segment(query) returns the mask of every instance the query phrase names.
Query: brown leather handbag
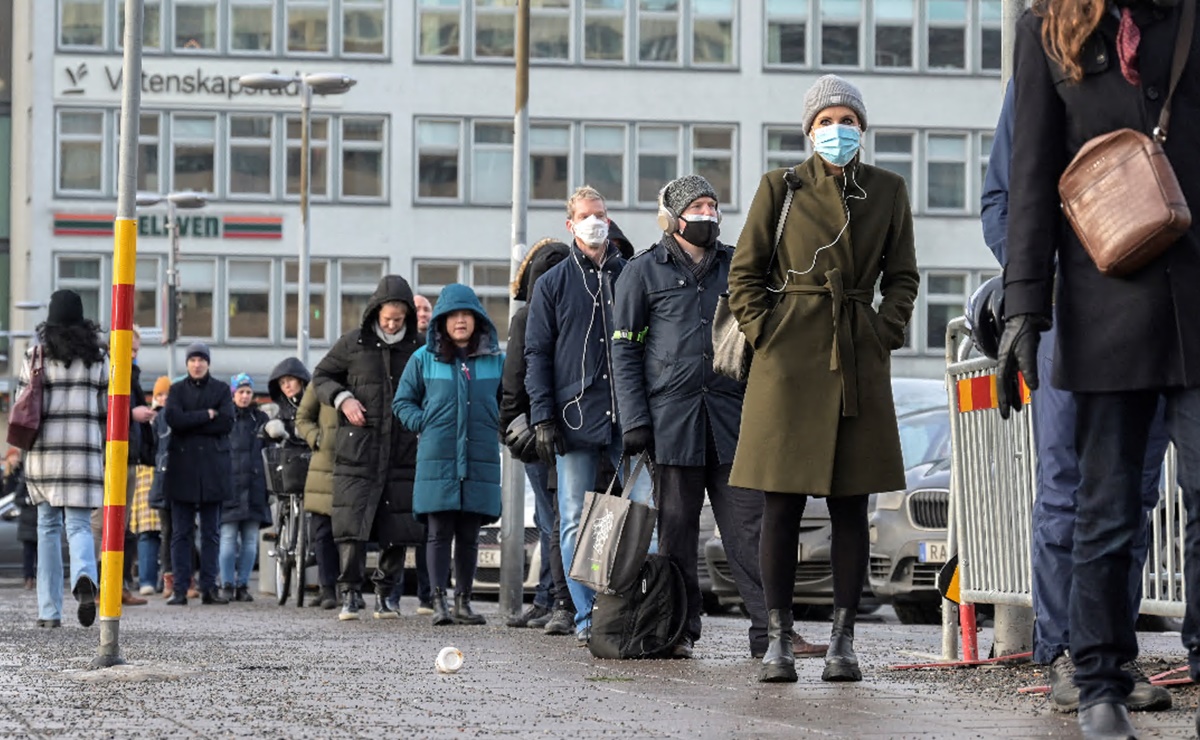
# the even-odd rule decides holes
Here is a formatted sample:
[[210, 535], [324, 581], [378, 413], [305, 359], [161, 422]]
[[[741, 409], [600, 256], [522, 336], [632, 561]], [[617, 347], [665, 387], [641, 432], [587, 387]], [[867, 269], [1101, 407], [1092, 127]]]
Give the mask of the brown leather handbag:
[[1192, 217], [1179, 183], [1162, 146], [1167, 137], [1172, 99], [1186, 62], [1195, 24], [1196, 0], [1184, 0], [1172, 65], [1168, 94], [1152, 137], [1131, 129], [1121, 129], [1093, 138], [1083, 146], [1061, 176], [1058, 187], [1064, 213], [1085, 249], [1100, 271], [1107, 276], [1120, 277], [1137, 271], [1161, 255], [1191, 227]]
[[27, 451], [31, 449], [39, 434], [43, 415], [44, 369], [43, 351], [41, 346], [36, 346], [33, 350], [31, 361], [30, 379], [10, 409], [7, 436], [7, 442], [14, 447]]

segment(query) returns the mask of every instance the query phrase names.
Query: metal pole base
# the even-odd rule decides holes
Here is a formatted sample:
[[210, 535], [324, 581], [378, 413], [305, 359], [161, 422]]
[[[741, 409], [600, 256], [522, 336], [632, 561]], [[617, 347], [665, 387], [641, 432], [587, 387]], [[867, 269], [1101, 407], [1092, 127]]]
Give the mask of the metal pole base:
[[89, 666], [93, 669], [101, 669], [126, 664], [120, 655], [119, 644], [119, 619], [100, 619], [100, 643], [97, 654]]
[[1003, 657], [1026, 652], [1032, 650], [1034, 618], [1033, 609], [1026, 607], [995, 605], [993, 657]]

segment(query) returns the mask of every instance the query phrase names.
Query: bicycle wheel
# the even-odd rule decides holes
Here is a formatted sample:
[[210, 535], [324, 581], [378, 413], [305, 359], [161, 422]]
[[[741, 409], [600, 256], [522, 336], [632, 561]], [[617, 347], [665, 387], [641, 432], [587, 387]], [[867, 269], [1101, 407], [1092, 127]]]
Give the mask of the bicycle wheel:
[[274, 549], [276, 576], [276, 589], [277, 603], [282, 606], [286, 603], [290, 590], [292, 575], [289, 552], [293, 538], [293, 525], [290, 504], [285, 497], [280, 497], [277, 512], [277, 528], [278, 534]]
[[296, 534], [295, 547], [292, 553], [292, 561], [294, 565], [294, 582], [296, 593], [296, 607], [304, 607], [306, 579], [308, 542], [306, 514], [303, 510], [302, 496], [293, 496], [293, 510]]

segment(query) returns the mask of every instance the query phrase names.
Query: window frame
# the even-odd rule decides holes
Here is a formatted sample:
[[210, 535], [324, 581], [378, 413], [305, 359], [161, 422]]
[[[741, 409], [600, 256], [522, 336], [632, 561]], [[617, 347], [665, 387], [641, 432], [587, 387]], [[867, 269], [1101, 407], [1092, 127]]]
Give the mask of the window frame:
[[[259, 113], [252, 110], [239, 110], [225, 113], [226, 133], [224, 140], [224, 153], [226, 164], [223, 183], [226, 200], [272, 202], [278, 201], [278, 186], [279, 174], [277, 160], [279, 155], [278, 146], [278, 115], [270, 113]], [[234, 171], [234, 153], [236, 148], [259, 149], [265, 144], [268, 150], [268, 192], [235, 192], [233, 185]], [[269, 122], [270, 132], [266, 138], [242, 137], [234, 135], [233, 121], [238, 118], [247, 118], [262, 119]]]
[[[741, 2], [730, 0], [730, 11], [728, 15], [709, 14], [701, 13], [696, 4], [698, 0], [686, 0], [685, 21], [688, 48], [685, 67], [704, 70], [727, 70], [740, 68], [740, 47], [738, 43], [740, 28]], [[725, 62], [700, 62], [696, 60], [696, 24], [698, 20], [728, 20], [730, 24], [729, 49], [730, 62]]]
[[[230, 56], [256, 58], [281, 56], [279, 31], [282, 19], [278, 4], [275, 0], [225, 0], [225, 14], [226, 20], [224, 38], [225, 47], [224, 53]], [[234, 48], [234, 7], [261, 8], [267, 8], [270, 12], [271, 44], [270, 49], [266, 51]]]
[[[116, 20], [113, 16], [112, 11], [111, 0], [96, 0], [92, 2], [85, 0], [56, 0], [55, 5], [55, 27], [56, 33], [55, 46], [57, 50], [69, 52], [87, 52], [104, 51], [110, 49], [109, 40], [116, 24]], [[102, 18], [101, 22], [100, 41], [98, 45], [80, 45], [64, 43], [63, 24], [65, 20], [64, 3], [95, 5], [100, 7]]]
[[[638, 0], [623, 0], [624, 5], [619, 11], [605, 8], [587, 8], [585, 0], [578, 13], [578, 21], [572, 25], [577, 25], [579, 38], [571, 57], [583, 66], [622, 67], [631, 66], [630, 46], [632, 42], [630, 26], [632, 3]], [[619, 18], [621, 22], [622, 42], [622, 54], [620, 60], [606, 59], [595, 59], [587, 57], [587, 31], [589, 18]]]
[[995, 19], [988, 19], [984, 11], [984, 5], [989, 2], [995, 2], [1000, 5], [1003, 0], [975, 0], [968, 11], [974, 14], [969, 17], [969, 25], [973, 31], [969, 40], [975, 47], [971, 57], [971, 69], [978, 74], [985, 75], [999, 75], [1003, 64], [1003, 52], [1001, 51], [1000, 67], [985, 67], [983, 57], [985, 45], [983, 41], [985, 32], [991, 31], [1002, 34], [1003, 23], [1002, 14]]
[[619, 193], [613, 194], [601, 191], [610, 207], [616, 209], [626, 208], [630, 204], [629, 191], [632, 178], [632, 157], [630, 151], [630, 124], [619, 121], [584, 121], [577, 122], [578, 138], [578, 162], [576, 166], [577, 178], [589, 183], [593, 181], [587, 176], [587, 155], [592, 154], [598, 156], [612, 156], [618, 153], [615, 149], [589, 148], [587, 142], [587, 132], [589, 128], [619, 129], [622, 142], [621, 155], [621, 188]]
[[[945, 356], [945, 337], [944, 328], [938, 340], [942, 345], [935, 347], [930, 345], [929, 328], [928, 324], [930, 319], [929, 310], [931, 306], [947, 306], [960, 310], [964, 308], [977, 279], [971, 270], [958, 270], [951, 268], [924, 269], [921, 274], [921, 313], [919, 327], [920, 337], [917, 341], [918, 353], [924, 355]], [[931, 279], [940, 277], [953, 278], [962, 278], [963, 292], [959, 294], [930, 292]], [[910, 335], [916, 334], [910, 331]]]
[[[310, 201], [324, 203], [333, 202], [333, 160], [335, 148], [332, 140], [338, 116], [331, 114], [311, 114], [310, 119], [310, 127], [322, 120], [326, 126], [326, 136], [322, 139], [315, 138], [310, 134], [310, 155], [324, 149], [326, 158], [325, 177], [325, 193], [319, 193], [312, 190], [312, 174], [310, 166]], [[290, 158], [292, 150], [296, 150], [298, 161], [301, 148], [301, 138], [288, 138], [288, 125], [294, 121], [299, 127], [302, 116], [298, 113], [284, 113], [279, 136], [282, 140], [283, 152], [282, 183], [278, 199], [286, 202], [297, 202], [301, 199], [299, 189], [293, 193], [289, 190]], [[299, 184], [299, 169], [295, 175]]]
[[[464, 153], [467, 149], [464, 139], [464, 130], [469, 119], [419, 116], [414, 118], [413, 133], [413, 204], [464, 204], [468, 202], [466, 192], [466, 173]], [[434, 155], [447, 155], [452, 151], [447, 147], [432, 146], [423, 150], [420, 138], [423, 123], [438, 124], [454, 124], [458, 130], [458, 146], [453, 149], [456, 162], [456, 185], [457, 195], [453, 197], [421, 195], [421, 157], [424, 150]]]
[[[735, 123], [726, 123], [713, 122], [709, 123], [693, 123], [687, 126], [687, 135], [685, 145], [687, 149], [686, 160], [689, 166], [688, 172], [701, 174], [696, 164], [697, 157], [712, 159], [727, 159], [730, 167], [730, 192], [719, 201], [722, 213], [738, 212], [739, 169], [737, 153], [740, 147], [739, 136], [739, 125]], [[697, 129], [728, 130], [730, 138], [730, 150], [702, 148], [696, 145]]]
[[[156, 253], [139, 253], [136, 260], [135, 275], [133, 316], [135, 321], [141, 329], [162, 329], [164, 321], [164, 303], [165, 274], [164, 257]], [[152, 292], [154, 296], [154, 309], [155, 319], [153, 325], [137, 321], [137, 294]], [[136, 276], [137, 270], [142, 263], [154, 263], [155, 280], [150, 288], [138, 283]]]
[[[684, 17], [689, 6], [687, 0], [678, 0], [677, 9], [672, 11], [644, 11], [640, 6], [641, 0], [630, 0], [630, 8], [635, 29], [634, 46], [634, 65], [639, 67], [658, 68], [681, 68], [686, 66], [683, 60], [691, 58], [689, 35], [690, 25], [684, 22]], [[641, 55], [642, 31], [642, 22], [644, 18], [651, 20], [665, 20], [673, 16], [675, 20], [676, 38], [676, 55], [674, 61], [644, 60]]]
[[[825, 43], [823, 32], [826, 20], [822, 14], [824, 7], [824, 0], [816, 4], [815, 21], [816, 25], [812, 37], [815, 48], [815, 55], [810, 58], [814, 67], [824, 70], [843, 71], [861, 71], [871, 67], [868, 63], [868, 40], [873, 52], [873, 35], [869, 36], [867, 32], [867, 26], [870, 21], [868, 17], [866, 0], [857, 0], [859, 9], [858, 17], [855, 21], [858, 33], [857, 44], [857, 62], [853, 65], [845, 65], [826, 63], [824, 59]], [[850, 18], [831, 17], [831, 25], [845, 25], [850, 22]]]
[[[235, 346], [277, 344], [275, 322], [277, 317], [275, 267], [277, 258], [261, 256], [226, 257], [221, 261], [223, 269], [218, 274], [222, 279], [215, 292], [222, 297], [219, 324], [222, 329], [221, 334], [225, 344]], [[262, 337], [234, 336], [232, 326], [233, 317], [231, 313], [232, 298], [235, 293], [265, 295], [268, 315], [266, 323], [268, 336]], [[232, 274], [235, 265], [242, 263], [267, 266], [268, 281], [265, 286], [253, 281], [235, 281]], [[214, 319], [217, 319], [218, 310], [214, 310]]]
[[[973, 204], [972, 182], [974, 178], [972, 163], [979, 161], [972, 142], [976, 137], [974, 132], [955, 129], [927, 129], [922, 132], [920, 144], [923, 181], [921, 203], [923, 208], [922, 213], [928, 215], [956, 216], [969, 215], [978, 212], [978, 203], [976, 198]], [[960, 164], [963, 168], [963, 206], [959, 208], [931, 205], [929, 186], [933, 183], [928, 170], [931, 164]], [[932, 156], [930, 142], [931, 137], [960, 137], [963, 142], [963, 157], [961, 161]]]
[[[169, 112], [170, 130], [170, 165], [169, 192], [183, 190], [195, 190], [199, 192], [207, 192], [198, 188], [189, 188], [181, 186], [176, 182], [176, 151], [182, 139], [176, 136], [176, 121], [181, 118], [210, 118], [213, 122], [214, 130], [211, 142], [213, 154], [213, 188], [205, 194], [212, 194], [215, 199], [223, 199], [225, 194], [220, 191], [224, 181], [222, 134], [223, 124], [226, 117], [226, 113], [210, 112], [199, 110], [176, 109]], [[205, 140], [183, 138], [182, 143], [186, 144], [209, 143]]]
[[[337, 281], [336, 288], [333, 293], [337, 298], [336, 336], [339, 337], [361, 325], [362, 316], [354, 316], [354, 321], [349, 328], [343, 328], [345, 321], [343, 314], [343, 299], [348, 296], [369, 299], [377, 288], [379, 279], [388, 274], [389, 262], [386, 258], [382, 259], [358, 258], [336, 259], [337, 270], [336, 277]], [[364, 283], [347, 283], [344, 277], [346, 265], [376, 265], [380, 267], [379, 276], [372, 285]]]
[[[323, 258], [310, 258], [309, 283], [309, 296], [324, 295], [324, 314], [320, 321], [324, 323], [324, 338], [313, 337], [313, 328], [318, 322], [309, 316], [309, 343], [315, 346], [330, 346], [337, 337], [331, 334], [330, 318], [332, 314], [329, 301], [336, 295], [330, 288], [334, 269], [334, 259]], [[287, 333], [287, 323], [289, 314], [288, 297], [295, 294], [299, 306], [299, 259], [285, 258], [280, 261], [280, 284], [282, 288], [280, 292], [278, 331], [279, 341], [286, 344], [297, 341], [298, 337]], [[320, 283], [312, 281], [312, 266], [320, 263], [325, 264], [325, 281]], [[297, 270], [297, 281], [289, 282], [287, 274], [289, 265], [295, 265]]]
[[[220, 56], [228, 51], [225, 45], [224, 8], [227, 4], [227, 0], [171, 0], [171, 6], [169, 16], [169, 52], [172, 56], [189, 57]], [[213, 46], [209, 48], [188, 49], [176, 45], [179, 3], [197, 6], [208, 6], [213, 8], [214, 27]], [[164, 39], [164, 52], [168, 45], [168, 39]]]
[[799, 135], [806, 144], [800, 158], [790, 163], [788, 167], [798, 165], [807, 160], [812, 154], [811, 141], [802, 127], [794, 124], [785, 124], [765, 123], [763, 127], [762, 165], [765, 172], [781, 168], [772, 165], [772, 160], [786, 154], [795, 153], [796, 150], [784, 149], [772, 149], [770, 144], [772, 132], [776, 132]]
[[[884, 128], [869, 130], [870, 144], [868, 150], [873, 166], [881, 167], [880, 162], [908, 162], [911, 167], [911, 178], [906, 182], [910, 203], [910, 208], [915, 215], [923, 210], [924, 200], [914, 195], [922, 193], [925, 180], [923, 169], [924, 165], [922, 157], [923, 131], [917, 128]], [[911, 144], [910, 152], [907, 156], [891, 152], [880, 152], [875, 142], [879, 134], [899, 136], [908, 136]]]
[[471, 58], [466, 52], [465, 40], [468, 36], [473, 52], [474, 38], [474, 29], [467, 26], [467, 4], [474, 0], [458, 0], [458, 53], [454, 55], [430, 55], [422, 53], [422, 14], [426, 13], [439, 16], [444, 15], [449, 17], [450, 13], [439, 6], [422, 6], [422, 0], [417, 0], [413, 4], [415, 19], [413, 30], [414, 60], [418, 62], [446, 62], [457, 61], [461, 62]]
[[[690, 134], [690, 127], [678, 123], [664, 122], [639, 122], [634, 125], [633, 149], [635, 158], [634, 167], [634, 172], [631, 184], [632, 189], [632, 196], [631, 205], [636, 208], [657, 208], [657, 196], [650, 200], [641, 200], [640, 195], [640, 187], [643, 152], [641, 142], [641, 132], [646, 129], [674, 129], [676, 134], [675, 159], [675, 173], [671, 179], [679, 177], [682, 170], [682, 165], [685, 160], [690, 158], [690, 152], [685, 152], [685, 143], [682, 137]], [[655, 156], [664, 157], [670, 154], [664, 150], [651, 150], [644, 153], [648, 156]], [[667, 181], [663, 181], [659, 186], [665, 185]]]
[[[340, 0], [337, 8], [336, 57], [352, 60], [386, 60], [391, 58], [391, 21], [392, 15], [391, 8], [393, 3], [388, 0]], [[363, 52], [349, 52], [345, 51], [346, 41], [346, 22], [348, 10], [372, 9], [379, 8], [382, 13], [381, 23], [382, 27], [382, 49], [379, 53]]]
[[[969, 75], [975, 71], [973, 60], [975, 55], [973, 37], [975, 28], [972, 4], [964, 1], [964, 18], [961, 22], [937, 20], [933, 19], [930, 10], [930, 4], [938, 0], [922, 0], [923, 34], [923, 42], [921, 46], [922, 56], [919, 69], [926, 74], [956, 76]], [[963, 41], [963, 59], [961, 68], [943, 67], [932, 67], [931, 60], [932, 45], [930, 39], [931, 29], [947, 29], [949, 28], [960, 28]]]
[[[531, 3], [530, 12], [530, 64], [534, 63], [551, 66], [572, 65], [581, 56], [578, 49], [576, 28], [578, 24], [576, 10], [577, 4], [576, 0], [566, 0], [567, 4], [565, 8], [539, 6]], [[535, 29], [538, 20], [561, 18], [565, 16], [567, 21], [566, 26], [567, 52], [565, 57], [556, 57], [536, 56], [533, 46]]]
[[[112, 114], [110, 110], [93, 108], [60, 107], [55, 110], [55, 125], [54, 136], [55, 144], [54, 191], [56, 195], [67, 197], [103, 197], [111, 194], [110, 182], [115, 182], [116, 175], [109, 172], [114, 169], [112, 159], [111, 132], [115, 125], [112, 121]], [[95, 189], [79, 189], [63, 187], [62, 168], [64, 161], [62, 146], [64, 142], [99, 142], [100, 164], [99, 181]], [[98, 139], [89, 134], [62, 134], [62, 118], [64, 114], [87, 114], [99, 116], [101, 123], [101, 131]]]
[[925, 52], [921, 36], [923, 14], [920, 0], [906, 0], [910, 5], [912, 12], [908, 27], [910, 32], [909, 36], [911, 58], [908, 66], [886, 66], [878, 64], [878, 31], [880, 27], [893, 28], [904, 27], [903, 23], [890, 19], [880, 19], [878, 2], [872, 4], [870, 39], [870, 61], [869, 68], [874, 71], [886, 74], [911, 74], [920, 70], [923, 56]]
[[[97, 295], [97, 315], [94, 320], [103, 327], [106, 323], [105, 318], [109, 316], [109, 292], [106, 288], [111, 284], [109, 261], [106, 255], [94, 253], [71, 251], [55, 252], [53, 261], [54, 289], [70, 289], [77, 292], [94, 290]], [[94, 261], [98, 267], [98, 278], [62, 278], [62, 264], [63, 260], [86, 261]]]
[[222, 304], [223, 287], [220, 282], [220, 260], [211, 255], [191, 255], [181, 258], [177, 264], [180, 274], [178, 292], [181, 302], [183, 294], [201, 292], [190, 288], [182, 280], [183, 265], [190, 263], [207, 263], [211, 268], [212, 284], [208, 291], [211, 297], [212, 311], [210, 330], [210, 334], [206, 336], [185, 334], [183, 329], [186, 324], [184, 317], [186, 311], [181, 308], [180, 313], [180, 322], [179, 342], [196, 341], [217, 342], [217, 327], [224, 324], [224, 314], [228, 312], [223, 309]]
[[[554, 120], [531, 122], [527, 153], [530, 159], [527, 200], [531, 206], [559, 206], [566, 201], [574, 187], [573, 183], [577, 180], [576, 173], [577, 168], [574, 141], [574, 129], [571, 122]], [[566, 183], [561, 197], [546, 199], [538, 199], [534, 197], [533, 169], [533, 159], [537, 156], [559, 157], [565, 154], [567, 165]], [[533, 134], [535, 128], [565, 130], [565, 149], [541, 144], [534, 145]], [[515, 152], [513, 161], [515, 167]]]
[[[360, 113], [349, 113], [332, 117], [337, 124], [336, 171], [335, 176], [337, 199], [340, 203], [384, 204], [390, 201], [390, 115], [386, 114]], [[345, 194], [345, 153], [356, 151], [378, 151], [380, 164], [380, 192], [378, 196], [349, 195]], [[361, 121], [378, 122], [381, 127], [380, 139], [377, 143], [360, 140], [347, 140], [345, 136], [346, 122]]]
[[[335, 0], [281, 0], [282, 11], [281, 15], [283, 32], [279, 48], [283, 56], [287, 58], [316, 59], [326, 59], [334, 57], [335, 40], [341, 41], [335, 38], [340, 35], [339, 29], [335, 27], [334, 18]], [[325, 51], [293, 50], [290, 45], [290, 21], [293, 8], [304, 9], [313, 9], [324, 8], [326, 12], [326, 24]]]
[[[770, 7], [771, 0], [763, 0], [763, 57], [762, 61], [764, 69], [788, 70], [807, 69], [813, 67], [814, 33], [814, 14], [811, 0], [805, 0], [804, 4], [806, 8], [804, 15], [781, 13], [772, 13]], [[804, 25], [804, 61], [798, 62], [770, 61], [771, 22], [793, 24], [801, 21]]]
[[498, 126], [512, 128], [512, 119], [472, 118], [470, 122], [470, 171], [468, 177], [468, 183], [469, 187], [467, 196], [468, 202], [474, 205], [504, 205], [511, 202], [511, 188], [508, 195], [494, 200], [484, 199], [476, 196], [476, 184], [483, 181], [476, 175], [479, 169], [476, 164], [479, 151], [499, 153], [507, 150], [509, 158], [510, 176], [509, 180], [511, 183], [511, 169], [515, 164], [515, 152], [514, 141], [506, 145], [489, 142], [485, 142], [481, 144], [476, 142], [476, 133], [479, 126]]
[[[143, 15], [143, 24], [145, 25], [146, 12], [149, 6], [154, 5], [158, 6], [159, 17], [158, 26], [159, 45], [157, 47], [145, 45], [145, 27], [143, 32], [143, 53], [147, 55], [160, 56], [168, 53], [165, 43], [167, 39], [165, 33], [167, 16], [165, 0], [144, 0]], [[124, 3], [120, 0], [115, 0], [116, 4], [112, 11], [112, 49], [118, 52], [123, 52]], [[105, 0], [106, 6], [109, 0]], [[108, 48], [107, 42], [104, 48]]]

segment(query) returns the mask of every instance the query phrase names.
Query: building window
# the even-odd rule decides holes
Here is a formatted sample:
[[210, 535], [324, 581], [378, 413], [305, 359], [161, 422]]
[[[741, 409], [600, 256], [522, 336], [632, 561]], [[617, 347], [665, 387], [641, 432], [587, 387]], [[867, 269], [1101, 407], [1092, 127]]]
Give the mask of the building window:
[[475, 122], [473, 133], [471, 184], [471, 201], [477, 203], [502, 204], [512, 202], [512, 164], [513, 126], [511, 122]]
[[532, 201], [560, 203], [570, 195], [570, 182], [569, 165], [571, 144], [570, 127], [566, 125], [531, 125], [529, 138], [530, 166], [530, 197]]
[[342, 0], [342, 31], [341, 52], [346, 55], [383, 56], [386, 51], [385, 42], [387, 25], [385, 0]]
[[508, 334], [508, 315], [510, 280], [509, 273], [509, 263], [505, 261], [480, 261], [463, 264], [456, 262], [418, 261], [415, 265], [415, 274], [417, 279], [416, 292], [427, 297], [431, 302], [435, 303], [442, 289], [450, 283], [465, 282], [475, 291], [497, 331], [499, 340], [505, 342]]
[[912, 68], [914, 61], [913, 47], [914, 25], [914, 0], [875, 0], [875, 66], [883, 68]]
[[637, 188], [636, 199], [639, 204], [651, 205], [656, 204], [659, 191], [665, 184], [677, 177], [679, 162], [679, 140], [680, 132], [678, 126], [639, 126], [637, 133]]
[[[320, 199], [327, 199], [329, 195], [329, 168], [328, 164], [330, 120], [327, 116], [312, 116], [310, 120], [310, 161], [309, 188], [310, 196]], [[288, 195], [298, 196], [300, 191], [301, 143], [302, 137], [301, 118], [297, 116], [287, 116], [285, 120], [287, 139], [286, 186]]]
[[217, 50], [218, 28], [218, 9], [216, 0], [189, 0], [185, 2], [178, 0], [173, 4], [174, 24], [174, 48], [176, 52], [203, 51], [213, 51]]
[[928, 24], [928, 70], [966, 70], [967, 3], [962, 0], [926, 0]]
[[143, 328], [160, 326], [159, 319], [159, 311], [161, 304], [160, 291], [163, 281], [159, 258], [154, 256], [146, 257], [138, 256], [136, 264], [136, 273], [134, 303], [134, 323]]
[[978, 0], [977, 14], [980, 36], [978, 42], [980, 51], [979, 69], [986, 71], [1000, 71], [1002, 60], [1001, 31], [1002, 9], [1002, 0]]
[[269, 341], [271, 337], [270, 314], [270, 298], [272, 279], [272, 261], [229, 260], [227, 264], [228, 310], [228, 338], [233, 339], [256, 339]]
[[460, 183], [461, 159], [461, 123], [456, 121], [440, 121], [418, 120], [417, 125], [417, 199], [444, 199], [457, 200], [461, 198]]
[[873, 135], [874, 165], [899, 175], [904, 178], [908, 192], [914, 193], [914, 137], [913, 133], [880, 131], [875, 131]]
[[293, 53], [328, 54], [330, 49], [329, 36], [330, 0], [286, 0], [286, 14], [287, 51]]
[[[309, 270], [309, 335], [312, 340], [327, 341], [328, 310], [327, 305], [327, 280], [329, 273], [329, 263], [322, 260], [311, 260]], [[295, 260], [284, 261], [285, 302], [284, 311], [284, 339], [289, 340], [297, 339], [298, 307], [299, 294], [298, 290], [299, 264]]]
[[821, 0], [821, 62], [823, 66], [856, 67], [860, 65], [860, 29], [862, 21], [862, 0]]
[[583, 9], [584, 19], [584, 61], [623, 62], [626, 57], [625, 25], [626, 19], [626, 0], [585, 0]]
[[461, 56], [462, 14], [462, 0], [418, 0], [418, 57], [457, 57]]
[[274, 49], [273, 39], [274, 35], [274, 3], [269, 0], [232, 0], [230, 11], [230, 51], [237, 53], [271, 53]]
[[638, 0], [637, 10], [638, 22], [638, 61], [647, 63], [680, 64], [679, 46], [680, 30], [680, 0]]
[[61, 46], [81, 48], [103, 48], [105, 44], [105, 25], [107, 0], [60, 0], [59, 8], [60, 28], [59, 38]]
[[[143, 12], [143, 51], [152, 52], [162, 52], [162, 10], [161, 3], [157, 0], [146, 0]], [[117, 15], [117, 27], [116, 48], [122, 50], [125, 30], [125, 11], [124, 2], [118, 1], [116, 5]]]
[[63, 191], [100, 193], [103, 189], [105, 165], [105, 114], [97, 111], [61, 110], [58, 115], [58, 189]]
[[966, 135], [946, 134], [929, 134], [927, 139], [926, 162], [927, 200], [926, 204], [929, 209], [965, 210], [967, 198], [967, 139]]
[[925, 335], [924, 348], [926, 352], [938, 353], [945, 351], [946, 328], [950, 320], [962, 314], [967, 298], [968, 275], [964, 273], [929, 273], [924, 276], [923, 285], [923, 292], [925, 299]]
[[625, 178], [625, 165], [627, 141], [626, 127], [622, 125], [601, 125], [585, 124], [583, 132], [583, 181], [595, 188], [613, 205], [623, 205], [626, 201]]
[[274, 116], [244, 115], [230, 115], [229, 120], [228, 185], [230, 196], [251, 195], [272, 196], [274, 181], [273, 164], [275, 159], [272, 149]]
[[215, 144], [216, 140], [216, 116], [207, 116], [172, 114], [173, 162], [172, 190], [190, 190], [206, 193], [215, 193], [216, 171]]
[[571, 45], [571, 0], [533, 0], [530, 15], [530, 55], [532, 59], [555, 60], [566, 61], [570, 59]]
[[767, 0], [767, 59], [767, 64], [807, 65], [807, 44], [809, 0]]
[[384, 266], [382, 262], [370, 261], [341, 261], [339, 265], [340, 277], [340, 314], [341, 332], [344, 333], [361, 327], [366, 309], [371, 297], [383, 275]]
[[515, 33], [515, 10], [518, 0], [474, 0], [475, 41], [474, 52], [476, 58], [510, 58], [514, 57]]
[[99, 324], [103, 324], [102, 315], [103, 307], [101, 301], [103, 278], [101, 257], [59, 256], [57, 260], [56, 288], [73, 290], [81, 296], [85, 317]]
[[181, 337], [212, 339], [214, 335], [213, 297], [215, 282], [215, 260], [209, 259], [198, 260], [192, 259], [183, 259], [177, 263], [180, 285], [178, 292], [178, 298], [181, 309]]
[[434, 305], [442, 288], [448, 284], [461, 282], [461, 264], [457, 262], [430, 262], [422, 261], [416, 263], [414, 273], [416, 277], [416, 284], [415, 289], [417, 293], [425, 296]]
[[765, 169], [770, 170], [791, 167], [807, 160], [809, 156], [809, 140], [804, 131], [798, 127], [767, 127], [765, 134], [766, 148]]
[[734, 14], [735, 6], [733, 0], [691, 0], [692, 14], [692, 49], [691, 60], [693, 64], [714, 65], [734, 65]]
[[692, 126], [691, 171], [704, 177], [712, 184], [718, 195], [718, 202], [731, 209], [735, 203], [733, 188], [734, 174], [733, 161], [734, 139], [734, 127]]
[[983, 132], [980, 134], [979, 153], [979, 166], [980, 178], [977, 185], [977, 192], [982, 196], [985, 181], [995, 134], [991, 132]]
[[[140, 125], [138, 145], [138, 165], [137, 186], [138, 192], [160, 193], [161, 173], [160, 153], [161, 133], [161, 116], [157, 113], [144, 114], [140, 115]], [[119, 174], [113, 169], [113, 191], [116, 191]], [[117, 135], [120, 136], [120, 115], [114, 117], [116, 123]]]
[[385, 140], [386, 130], [385, 119], [376, 117], [341, 118], [341, 196], [345, 198], [383, 198], [385, 194]]

